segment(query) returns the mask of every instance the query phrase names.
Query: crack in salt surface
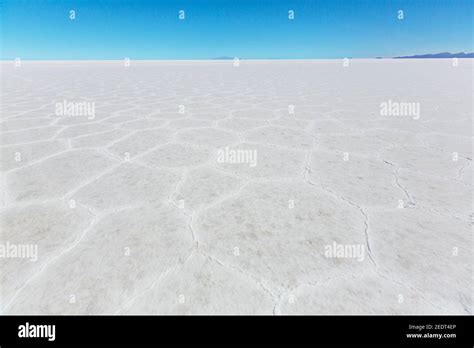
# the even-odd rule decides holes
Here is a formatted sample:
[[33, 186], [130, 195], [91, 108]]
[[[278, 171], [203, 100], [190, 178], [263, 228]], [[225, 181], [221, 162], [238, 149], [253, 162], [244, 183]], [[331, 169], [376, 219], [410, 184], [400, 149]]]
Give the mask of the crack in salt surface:
[[382, 278], [387, 279], [405, 287], [410, 289], [418, 294], [426, 301], [434, 307], [443, 312], [446, 312], [445, 308], [442, 307], [438, 305], [426, 297], [423, 292], [419, 289], [411, 285], [398, 280], [390, 277], [381, 273], [378, 267], [377, 267], [375, 271], [377, 275], [381, 277]]
[[83, 205], [90, 213], [92, 215], [92, 219], [89, 222], [89, 224], [77, 238], [73, 241], [71, 245], [60, 251], [55, 255], [50, 257], [40, 268], [40, 269], [27, 280], [25, 282], [15, 293], [7, 304], [4, 306], [3, 310], [4, 314], [14, 303], [19, 294], [35, 279], [45, 272], [46, 269], [48, 268], [64, 255], [70, 253], [76, 246], [80, 244], [85, 237], [98, 223], [106, 215], [96, 215], [92, 210], [87, 207]]
[[217, 258], [202, 249], [200, 252], [206, 257], [210, 260], [229, 270], [238, 272], [255, 283], [267, 293], [272, 299], [274, 306], [272, 310], [273, 314], [275, 314], [274, 312], [275, 306], [278, 302], [278, 296], [268, 287], [263, 284], [264, 283], [254, 276], [246, 272], [239, 267], [226, 265], [226, 264]]
[[356, 207], [364, 217], [364, 226], [365, 224], [364, 232], [366, 243], [366, 245], [368, 252], [369, 257], [374, 265], [377, 266], [377, 263], [375, 259], [372, 254], [372, 250], [370, 244], [370, 239], [368, 231], [369, 230], [368, 219], [368, 214], [364, 211], [362, 207], [354, 202], [344, 197], [333, 192], [333, 191], [323, 187], [324, 186], [320, 185], [314, 183], [307, 179], [307, 183], [331, 194], [331, 196], [335, 197], [338, 199], [343, 201], [352, 206]]
[[396, 184], [404, 193], [405, 194], [408, 201], [407, 207], [409, 207], [413, 205], [416, 205], [416, 202], [409, 193], [407, 189], [400, 184], [399, 177], [399, 173], [400, 167], [397, 167], [396, 171], [395, 172], [395, 180]]
[[142, 296], [151, 291], [167, 277], [167, 276], [175, 271], [183, 268], [193, 256], [195, 252], [195, 248], [192, 248], [190, 255], [186, 257], [186, 259], [181, 263], [179, 263], [170, 267], [164, 271], [160, 273], [160, 275], [141, 291], [137, 294], [124, 301], [124, 304], [117, 309], [114, 314], [120, 314], [124, 310], [131, 307], [135, 301], [137, 299]]

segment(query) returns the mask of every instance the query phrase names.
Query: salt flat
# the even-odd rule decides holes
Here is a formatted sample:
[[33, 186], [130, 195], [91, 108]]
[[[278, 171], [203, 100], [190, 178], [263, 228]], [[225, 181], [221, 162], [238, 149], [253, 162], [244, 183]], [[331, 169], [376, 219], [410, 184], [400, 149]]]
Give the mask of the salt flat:
[[2, 63], [1, 173], [0, 308], [3, 314], [429, 314], [473, 314], [473, 189], [472, 174], [473, 60], [420, 60], [281, 61], [131, 61], [129, 66], [120, 61]]

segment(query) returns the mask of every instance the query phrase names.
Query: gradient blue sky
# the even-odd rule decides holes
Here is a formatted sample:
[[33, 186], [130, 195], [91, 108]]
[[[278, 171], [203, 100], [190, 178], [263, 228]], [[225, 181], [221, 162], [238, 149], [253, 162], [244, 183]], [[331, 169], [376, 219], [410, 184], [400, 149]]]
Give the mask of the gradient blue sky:
[[[100, 59], [198, 59], [208, 59], [223, 56], [247, 58], [300, 58], [387, 57], [427, 53], [473, 51], [473, 24], [474, 0], [260, 0], [60, 0], [0, 0], [2, 13], [1, 31], [2, 41], [2, 59]], [[287, 20], [289, 9], [296, 11], [294, 21]], [[69, 9], [76, 10], [76, 20], [69, 20]], [[404, 10], [405, 20], [397, 20], [398, 9]], [[182, 21], [178, 19], [178, 12], [185, 9], [186, 19]]]

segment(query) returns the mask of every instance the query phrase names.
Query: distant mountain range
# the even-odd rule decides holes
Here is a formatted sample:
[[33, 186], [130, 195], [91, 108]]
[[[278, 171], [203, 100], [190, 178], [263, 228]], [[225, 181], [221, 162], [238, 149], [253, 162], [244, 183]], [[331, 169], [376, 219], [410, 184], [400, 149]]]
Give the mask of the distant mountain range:
[[[461, 52], [457, 53], [445, 52], [439, 53], [416, 54], [412, 56], [405, 56], [393, 57], [393, 59], [423, 58], [427, 59], [428, 58], [474, 58], [474, 52], [468, 53]], [[220, 57], [211, 58], [214, 60], [232, 60], [236, 57], [222, 56]], [[266, 60], [277, 60], [280, 58], [266, 58]], [[385, 59], [388, 57], [375, 57], [375, 59]], [[241, 60], [246, 58], [238, 57]]]
[[393, 57], [397, 59], [414, 58], [474, 58], [474, 53], [467, 53], [461, 52], [457, 53], [443, 52], [442, 53], [430, 54], [415, 55], [409, 56], [403, 56]]
[[[474, 58], [474, 52], [470, 53], [458, 52], [460, 53], [440, 52], [442, 53], [428, 54], [415, 55], [407, 56], [402, 56], [392, 57], [395, 59], [411, 59], [422, 58], [426, 59], [441, 58]], [[216, 57], [211, 59], [216, 60], [232, 60], [236, 57], [224, 56]], [[376, 59], [386, 59], [386, 57], [377, 56]], [[267, 58], [267, 60], [274, 60], [279, 58]], [[241, 60], [246, 58], [238, 57]]]

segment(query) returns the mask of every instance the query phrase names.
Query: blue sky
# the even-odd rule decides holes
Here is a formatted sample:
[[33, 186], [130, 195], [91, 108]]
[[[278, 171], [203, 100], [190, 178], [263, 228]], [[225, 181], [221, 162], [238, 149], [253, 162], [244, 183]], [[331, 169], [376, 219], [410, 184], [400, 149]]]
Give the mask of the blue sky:
[[[473, 51], [473, 26], [474, 0], [225, 0], [11, 0], [0, 0], [2, 13], [1, 31], [2, 41], [2, 59], [93, 59], [191, 59], [210, 59], [223, 56], [258, 59], [273, 58], [287, 59], [387, 57], [425, 53]], [[404, 11], [404, 20], [398, 20], [396, 12], [400, 9]], [[76, 12], [75, 20], [69, 20], [69, 12], [73, 8]], [[295, 20], [288, 20], [288, 10], [294, 10]], [[185, 11], [185, 20], [179, 20], [178, 13], [181, 9]]]

